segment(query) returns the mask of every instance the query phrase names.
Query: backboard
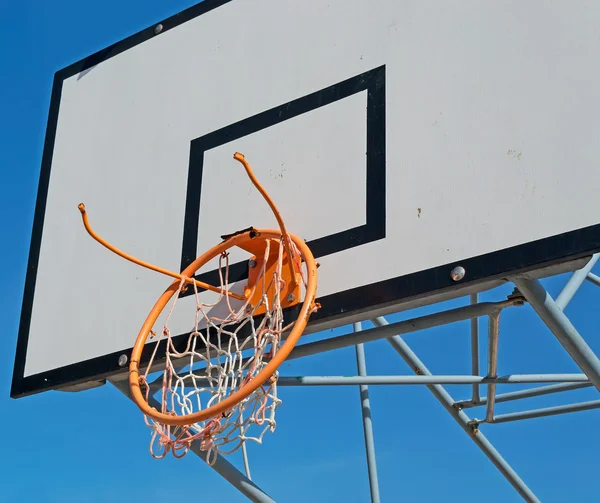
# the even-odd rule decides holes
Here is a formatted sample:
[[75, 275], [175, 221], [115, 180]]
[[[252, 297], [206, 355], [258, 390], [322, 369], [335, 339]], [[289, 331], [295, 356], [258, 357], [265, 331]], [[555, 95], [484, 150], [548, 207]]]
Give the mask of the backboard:
[[[398, 310], [412, 302], [425, 303], [489, 286], [517, 272], [561, 264], [600, 251], [599, 153], [600, 65], [600, 10], [560, 2], [443, 2], [332, 0], [326, 3], [297, 0], [208, 0], [62, 70], [55, 75], [40, 178], [11, 395], [15, 397], [89, 381], [124, 370], [118, 364], [119, 355], [128, 354], [144, 318], [170, 280], [115, 257], [89, 238], [82, 226], [77, 205], [84, 201], [96, 229], [116, 245], [149, 262], [179, 271], [224, 235], [249, 226], [274, 227], [274, 217], [232, 158], [236, 150], [244, 154], [279, 207], [290, 231], [306, 240], [320, 262], [318, 299], [322, 307], [311, 319], [310, 332]], [[248, 263], [239, 260], [232, 268], [232, 280], [244, 281]], [[465, 275], [450, 274], [459, 265]]]

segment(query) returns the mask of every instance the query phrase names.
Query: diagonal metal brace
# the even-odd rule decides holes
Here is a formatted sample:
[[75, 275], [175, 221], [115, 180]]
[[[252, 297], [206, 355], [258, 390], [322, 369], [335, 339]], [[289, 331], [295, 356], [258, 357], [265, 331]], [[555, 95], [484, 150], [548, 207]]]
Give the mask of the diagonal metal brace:
[[[204, 461], [245, 496], [254, 503], [277, 503], [259, 487], [222, 456], [217, 454], [216, 458], [213, 464], [207, 463], [207, 453], [200, 449], [200, 442], [196, 440], [191, 443], [190, 450]], [[131, 399], [128, 382], [124, 380], [118, 381], [110, 381], [118, 390], [126, 396]], [[161, 407], [154, 398], [150, 397], [149, 402], [152, 407]]]
[[[490, 460], [524, 499], [527, 503], [540, 503], [540, 501], [524, 482], [498, 452], [477, 427], [471, 424], [471, 420], [465, 412], [456, 407], [453, 399], [447, 391], [440, 385], [427, 385], [429, 389], [449, 413]], [[386, 339], [414, 371], [418, 371], [422, 375], [432, 375], [424, 364], [410, 348], [402, 338], [397, 336]], [[384, 326], [389, 323], [382, 316], [372, 321], [376, 326]]]
[[539, 281], [531, 280], [521, 277], [517, 277], [512, 280], [519, 290], [526, 298], [533, 308], [566, 350], [600, 392], [600, 362], [598, 358], [561, 309]]

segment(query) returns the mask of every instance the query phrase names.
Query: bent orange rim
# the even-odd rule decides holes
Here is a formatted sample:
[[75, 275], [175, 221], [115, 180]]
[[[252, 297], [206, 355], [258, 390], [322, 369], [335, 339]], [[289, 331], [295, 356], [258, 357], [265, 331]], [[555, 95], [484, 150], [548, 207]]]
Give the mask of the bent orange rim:
[[[218, 403], [206, 409], [192, 414], [175, 416], [157, 411], [146, 402], [141, 387], [143, 379], [140, 373], [140, 363], [144, 347], [156, 321], [172, 297], [178, 291], [181, 281], [174, 281], [158, 300], [147, 317], [139, 333], [132, 351], [129, 373], [129, 382], [133, 400], [145, 415], [160, 423], [176, 426], [189, 425], [212, 418], [227, 411], [252, 393], [268, 380], [285, 360], [298, 342], [315, 307], [317, 282], [318, 278], [316, 262], [309, 248], [301, 238], [288, 234], [289, 238], [293, 241], [306, 265], [307, 272], [305, 297], [298, 318], [284, 343], [275, 354], [270, 362], [252, 379], [239, 389]], [[254, 230], [231, 237], [201, 255], [180, 274], [184, 277], [193, 277], [200, 268], [214, 258], [234, 246], [242, 247], [245, 243], [258, 238], [262, 239], [287, 240], [280, 230]]]
[[289, 258], [289, 264], [292, 290], [296, 285], [296, 277], [294, 267], [294, 256], [293, 251], [289, 245], [288, 233], [280, 213], [272, 199], [257, 179], [242, 153], [236, 152], [234, 155], [234, 159], [241, 163], [245, 169], [248, 176], [255, 187], [263, 197], [269, 206], [273, 213], [281, 230], [284, 249]]
[[[168, 276], [179, 279], [191, 284], [195, 283], [197, 287], [215, 292], [220, 293], [220, 289], [212, 285], [182, 275], [154, 265], [136, 258], [131, 255], [126, 253], [115, 246], [111, 244], [101, 237], [94, 231], [89, 222], [87, 211], [84, 204], [80, 203], [77, 207], [81, 213], [84, 226], [89, 235], [100, 244], [119, 256], [127, 260], [143, 267]], [[242, 296], [229, 292], [226, 293], [228, 295], [239, 300], [246, 300]]]

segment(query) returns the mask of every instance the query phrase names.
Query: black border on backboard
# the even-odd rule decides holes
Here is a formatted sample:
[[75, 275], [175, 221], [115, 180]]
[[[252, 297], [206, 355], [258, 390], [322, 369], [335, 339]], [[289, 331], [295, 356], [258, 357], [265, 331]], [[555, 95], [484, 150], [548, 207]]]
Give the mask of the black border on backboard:
[[[413, 298], [479, 284], [489, 280], [505, 278], [516, 273], [587, 256], [600, 251], [600, 224], [595, 225], [457, 262], [445, 264], [431, 269], [319, 298], [323, 308], [313, 315], [312, 322], [337, 319], [353, 311], [361, 311]], [[63, 81], [67, 78], [84, 71], [157, 35], [152, 26], [56, 73], [53, 85], [34, 218], [11, 390], [11, 397], [18, 397], [68, 385], [96, 379], [124, 371], [118, 365], [118, 355], [130, 353], [130, 348], [75, 364], [31, 376], [24, 377], [24, 371], [36, 278], [54, 143]], [[206, 0], [161, 22], [163, 33], [187, 21], [232, 1], [228, 0]], [[454, 266], [461, 264], [467, 271], [465, 278], [458, 284], [454, 283], [448, 273]], [[401, 137], [393, 141], [402, 142]]]

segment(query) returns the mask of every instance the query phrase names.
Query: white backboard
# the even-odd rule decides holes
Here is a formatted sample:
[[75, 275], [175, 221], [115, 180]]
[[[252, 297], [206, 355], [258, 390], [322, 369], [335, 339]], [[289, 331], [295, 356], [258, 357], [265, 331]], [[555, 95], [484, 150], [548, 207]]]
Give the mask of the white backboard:
[[[323, 307], [313, 318], [311, 331], [390, 310], [415, 297], [427, 299], [442, 291], [458, 295], [467, 288], [524, 270], [575, 259], [600, 250], [600, 121], [600, 30], [600, 4], [584, 2], [513, 1], [461, 2], [386, 0], [331, 0], [325, 3], [302, 0], [208, 0], [55, 74], [14, 374], [12, 396], [19, 396], [119, 372], [118, 355], [128, 352], [148, 311], [171, 280], [118, 258], [91, 240], [82, 227], [77, 205], [84, 201], [97, 232], [127, 252], [163, 267], [179, 270], [226, 234], [247, 227], [275, 227], [274, 217], [232, 156], [237, 150], [244, 154], [279, 207], [290, 231], [307, 240], [321, 264], [318, 297]], [[456, 283], [449, 273], [458, 264], [465, 268], [466, 276]], [[234, 270], [242, 280], [247, 268], [242, 262]]]

